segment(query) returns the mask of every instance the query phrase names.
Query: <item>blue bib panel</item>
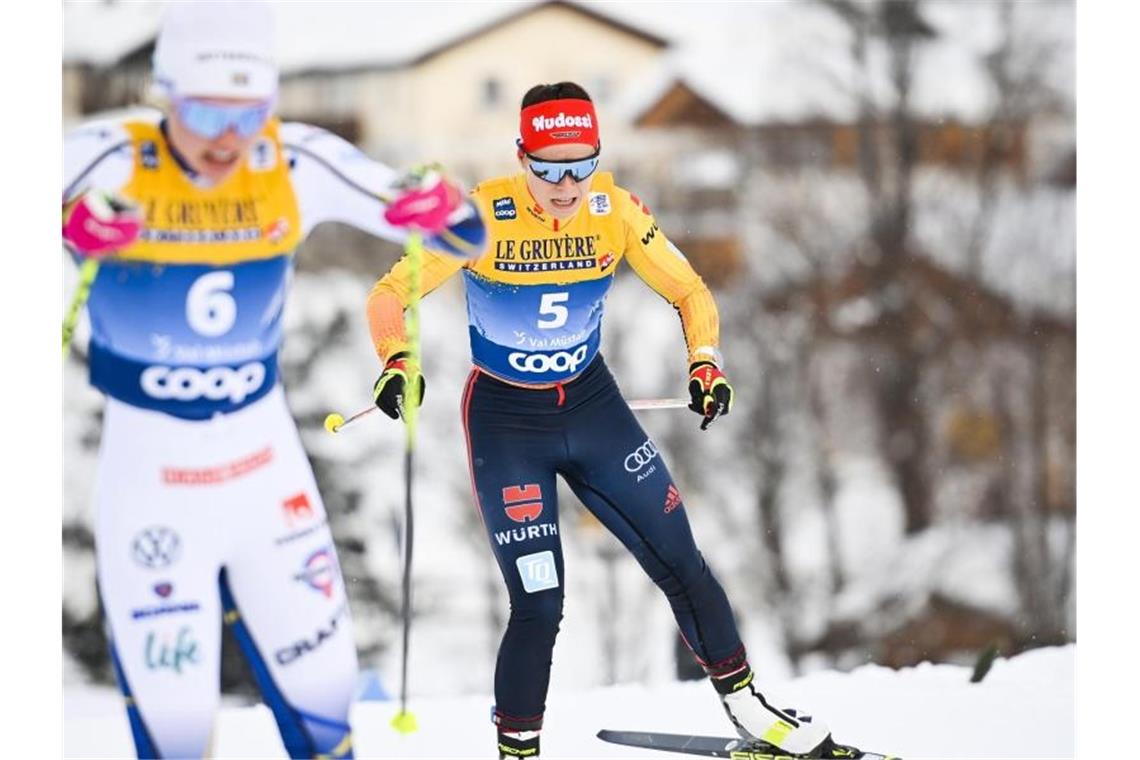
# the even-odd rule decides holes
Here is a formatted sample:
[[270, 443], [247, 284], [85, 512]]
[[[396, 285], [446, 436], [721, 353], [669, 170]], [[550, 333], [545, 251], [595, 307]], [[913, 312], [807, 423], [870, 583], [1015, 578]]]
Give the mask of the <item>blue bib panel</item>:
[[277, 352], [282, 336], [281, 315], [292, 265], [289, 254], [223, 266], [200, 264], [170, 264], [108, 260], [102, 263], [87, 304], [91, 320], [90, 371], [92, 384], [108, 395], [133, 406], [160, 411], [180, 418], [197, 420], [240, 409], [267, 394], [277, 382]]
[[541, 384], [561, 382], [576, 376], [588, 366], [598, 351], [604, 300], [613, 282], [613, 276], [567, 283], [516, 284], [491, 281], [469, 270], [464, 270], [473, 363], [494, 375], [512, 382], [527, 384]]

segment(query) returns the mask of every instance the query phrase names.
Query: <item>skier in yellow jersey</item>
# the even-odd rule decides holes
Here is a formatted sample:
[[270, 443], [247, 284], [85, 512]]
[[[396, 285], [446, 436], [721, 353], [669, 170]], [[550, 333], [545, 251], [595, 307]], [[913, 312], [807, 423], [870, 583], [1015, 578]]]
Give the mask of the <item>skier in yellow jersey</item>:
[[[738, 732], [798, 755], [831, 748], [828, 729], [820, 722], [768, 701], [757, 689], [726, 595], [694, 543], [680, 494], [659, 451], [632, 414], [598, 350], [604, 301], [622, 260], [678, 310], [688, 349], [690, 408], [702, 417], [701, 429], [731, 410], [733, 391], [720, 367], [718, 314], [711, 293], [680, 251], [668, 241], [646, 206], [605, 172], [597, 172], [601, 151], [597, 115], [587, 93], [574, 83], [535, 86], [523, 97], [518, 143], [519, 173], [481, 183], [471, 193], [489, 227], [489, 249], [480, 259], [466, 261], [430, 253], [422, 263], [421, 286], [425, 294], [462, 269], [466, 286], [473, 368], [461, 403], [475, 498], [510, 596], [511, 614], [496, 663], [494, 716], [500, 757], [537, 757], [553, 648], [562, 613], [563, 560], [558, 529], [555, 476], [559, 474], [590, 511], [624, 544], [667, 596], [685, 641], [708, 674]], [[366, 306], [373, 339], [384, 368], [375, 386], [376, 405], [394, 419], [409, 383], [422, 402], [422, 375], [410, 362], [402, 312], [410, 301], [411, 264], [405, 258], [374, 286]]]

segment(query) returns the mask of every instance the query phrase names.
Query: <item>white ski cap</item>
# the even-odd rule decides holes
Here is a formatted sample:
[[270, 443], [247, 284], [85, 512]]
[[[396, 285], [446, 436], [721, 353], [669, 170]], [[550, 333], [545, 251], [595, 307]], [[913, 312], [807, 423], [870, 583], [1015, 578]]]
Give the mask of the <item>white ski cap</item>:
[[269, 2], [245, 0], [170, 0], [165, 10], [153, 57], [154, 83], [164, 95], [269, 99], [277, 93], [278, 71], [274, 58], [274, 28], [272, 6]]

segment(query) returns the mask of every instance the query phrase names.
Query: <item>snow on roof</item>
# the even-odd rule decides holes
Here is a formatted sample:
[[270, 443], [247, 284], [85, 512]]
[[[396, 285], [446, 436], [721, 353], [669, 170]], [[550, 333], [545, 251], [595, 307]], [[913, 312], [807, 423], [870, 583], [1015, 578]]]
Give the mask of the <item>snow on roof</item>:
[[[870, 81], [866, 83], [852, 61], [850, 31], [834, 12], [819, 4], [804, 2], [623, 2], [580, 0], [573, 4], [676, 44], [663, 53], [661, 65], [628, 91], [613, 110], [630, 121], [643, 113], [676, 83], [683, 83], [741, 125], [803, 121], [814, 118], [849, 121], [857, 114], [856, 93], [868, 88], [881, 108], [891, 101], [887, 53], [880, 42], [869, 46]], [[283, 71], [402, 65], [487, 26], [542, 4], [541, 0], [402, 2], [366, 3], [331, 0], [321, 3], [273, 0], [277, 8], [279, 59]], [[984, 57], [1002, 41], [997, 4], [932, 0], [921, 5], [923, 15], [939, 32], [935, 39], [917, 43], [912, 99], [916, 112], [931, 118], [982, 119], [994, 106], [994, 92], [984, 70]], [[152, 38], [159, 24], [162, 3], [157, 0], [99, 3], [70, 1], [64, 4], [64, 60], [107, 66]], [[1060, 42], [1060, 54], [1048, 58], [1049, 78], [1072, 103], [1074, 10], [1070, 2], [1043, 2], [1017, 5], [1024, 31]]]
[[86, 63], [99, 66], [112, 64], [127, 52], [150, 40], [157, 31], [162, 10], [161, 3], [145, 1], [126, 3], [82, 2], [78, 0], [68, 0], [64, 2], [63, 25], [63, 60], [68, 63]]
[[[279, 64], [283, 72], [315, 68], [332, 70], [365, 66], [383, 67], [404, 64], [454, 40], [543, 4], [540, 0], [452, 0], [377, 2], [271, 0], [275, 7]], [[164, 3], [159, 0], [101, 3], [70, 0], [64, 6], [64, 61], [108, 66], [141, 45], [150, 42], [158, 30]], [[576, 3], [591, 12], [649, 31], [654, 25], [642, 23], [647, 5], [638, 14], [611, 13], [612, 3]]]
[[[850, 122], [857, 114], [859, 92], [868, 91], [877, 107], [886, 109], [893, 100], [888, 52], [880, 40], [868, 45], [866, 72], [858, 70], [851, 54], [851, 32], [834, 12], [818, 4], [753, 3], [735, 5], [732, 23], [721, 28], [719, 36], [708, 41], [693, 35], [664, 57], [662, 67], [646, 76], [622, 107], [624, 115], [632, 120], [643, 114], [673, 86], [683, 84], [741, 125], [797, 122], [816, 118]], [[941, 1], [922, 4], [923, 17], [938, 31], [938, 37], [916, 43], [911, 98], [913, 110], [926, 117], [975, 121], [985, 118], [995, 107], [996, 94], [985, 70], [985, 57], [1002, 42], [996, 3], [961, 3]], [[1017, 5], [1015, 24], [1022, 34], [1033, 34], [1038, 42], [1054, 45], [1057, 52], [1048, 58], [1049, 80], [1072, 101], [1073, 8], [1068, 2]]]

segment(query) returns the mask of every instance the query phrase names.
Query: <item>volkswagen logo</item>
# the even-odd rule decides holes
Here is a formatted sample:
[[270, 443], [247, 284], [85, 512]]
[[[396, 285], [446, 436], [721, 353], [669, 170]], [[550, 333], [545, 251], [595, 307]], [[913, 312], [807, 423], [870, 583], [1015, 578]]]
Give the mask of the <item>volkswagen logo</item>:
[[647, 439], [644, 443], [632, 452], [628, 454], [624, 461], [624, 466], [627, 471], [633, 473], [637, 472], [659, 455], [655, 445], [651, 440]]
[[177, 533], [167, 527], [149, 527], [139, 532], [132, 541], [131, 549], [134, 560], [145, 568], [158, 569], [170, 566], [179, 558], [181, 551], [181, 542]]

